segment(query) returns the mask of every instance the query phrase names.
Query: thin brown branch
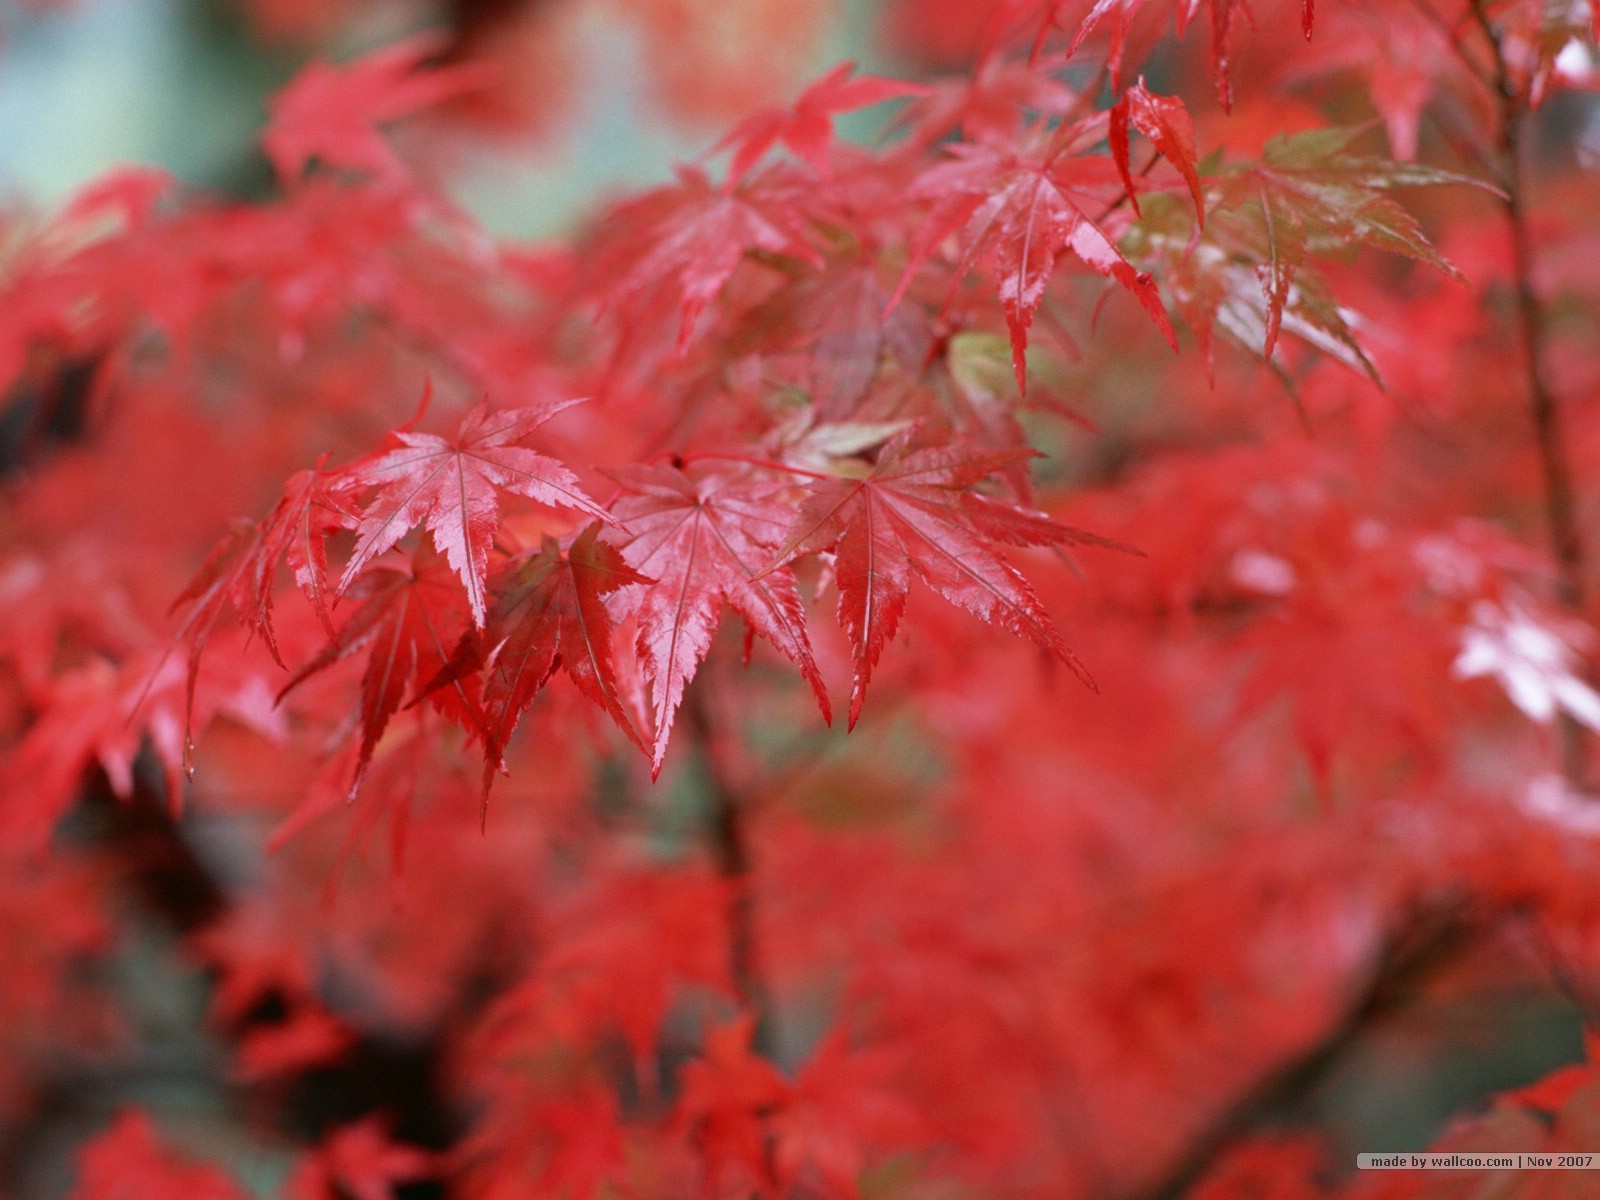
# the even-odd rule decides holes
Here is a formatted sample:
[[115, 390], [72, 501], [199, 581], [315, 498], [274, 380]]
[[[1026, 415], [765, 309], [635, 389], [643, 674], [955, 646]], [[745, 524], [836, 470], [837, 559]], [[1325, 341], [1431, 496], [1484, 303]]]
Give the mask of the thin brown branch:
[[1179, 1200], [1215, 1166], [1225, 1151], [1271, 1118], [1292, 1111], [1321, 1084], [1378, 1021], [1405, 1004], [1425, 980], [1452, 965], [1474, 944], [1473, 929], [1456, 903], [1422, 911], [1396, 931], [1379, 955], [1365, 984], [1354, 995], [1340, 1017], [1319, 1040], [1291, 1058], [1277, 1064], [1188, 1143], [1180, 1157], [1153, 1184], [1133, 1194], [1135, 1200]]
[[[1513, 77], [1500, 32], [1488, 15], [1482, 0], [1472, 0], [1472, 14], [1494, 57], [1494, 87], [1500, 107], [1499, 148], [1502, 174], [1503, 208], [1511, 241], [1517, 328], [1538, 457], [1544, 482], [1546, 520], [1558, 571], [1557, 597], [1564, 606], [1577, 611], [1584, 603], [1584, 549], [1577, 518], [1577, 503], [1560, 406], [1544, 372], [1545, 314], [1534, 287], [1534, 249], [1527, 218], [1527, 192], [1523, 161], [1528, 99]], [[1571, 716], [1564, 713], [1559, 727], [1564, 774], [1575, 788], [1585, 787], [1587, 771], [1584, 730]]]
[[753, 871], [748, 829], [749, 807], [729, 782], [717, 761], [714, 722], [704, 698], [704, 690], [689, 688], [682, 707], [686, 725], [697, 750], [707, 794], [708, 811], [706, 833], [708, 844], [717, 873], [728, 887], [728, 935], [730, 971], [741, 1002], [756, 1017], [751, 1047], [769, 1059], [776, 1058], [777, 1041], [769, 990], [761, 964], [752, 881]]

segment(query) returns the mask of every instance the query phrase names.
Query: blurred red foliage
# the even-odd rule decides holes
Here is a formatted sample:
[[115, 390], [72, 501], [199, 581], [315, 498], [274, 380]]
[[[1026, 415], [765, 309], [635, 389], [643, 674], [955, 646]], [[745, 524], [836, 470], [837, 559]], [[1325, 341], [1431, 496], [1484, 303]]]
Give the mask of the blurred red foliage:
[[[235, 1129], [297, 1197], [1168, 1197], [1457, 1196], [1461, 1180], [1434, 1173], [1355, 1178], [1349, 1127], [1317, 1115], [1317, 1088], [1387, 1013], [1538, 997], [1590, 1021], [1600, 1005], [1600, 811], [1592, 797], [1596, 574], [1586, 543], [1600, 476], [1600, 177], [1587, 169], [1594, 7], [1551, 0], [1423, 0], [1408, 9], [1220, 0], [1000, 0], [987, 6], [897, 5], [886, 18], [920, 62], [966, 72], [902, 85], [840, 67], [806, 92], [780, 85], [821, 18], [819, 5], [629, 4], [657, 88], [685, 113], [756, 109], [676, 181], [609, 205], [563, 244], [499, 244], [443, 195], [392, 127], [427, 122], [447, 142], [495, 41], [539, 6], [465, 19], [469, 42], [411, 41], [308, 68], [273, 103], [263, 140], [277, 183], [259, 202], [222, 201], [142, 168], [114, 172], [49, 218], [9, 217], [0, 240], [0, 466], [0, 1123], [14, 1150], [64, 1091], [101, 1121], [140, 1095], [83, 1083], [107, 1063], [138, 1063], [139, 1018], [125, 960], [157, 930], [201, 995]], [[198, 1164], [173, 1114], [126, 1111], [76, 1152], [76, 1198], [241, 1194], [252, 1175], [224, 1150]], [[1516, 1089], [1441, 1136], [1449, 1148], [1582, 1149], [1600, 1100], [1587, 1063]], [[895, 104], [871, 149], [834, 137], [835, 114]], [[264, 29], [314, 34], [334, 7], [259, 4]], [[827, 728], [847, 685], [851, 733]]]

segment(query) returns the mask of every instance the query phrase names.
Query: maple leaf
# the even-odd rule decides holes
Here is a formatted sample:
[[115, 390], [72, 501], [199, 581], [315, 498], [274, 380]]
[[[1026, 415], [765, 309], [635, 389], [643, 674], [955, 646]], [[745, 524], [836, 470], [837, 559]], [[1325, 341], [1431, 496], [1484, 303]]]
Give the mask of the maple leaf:
[[[1225, 110], [1232, 106], [1232, 42], [1236, 19], [1241, 11], [1248, 17], [1250, 11], [1245, 0], [1177, 0], [1175, 11], [1176, 34], [1182, 38], [1204, 2], [1209, 13], [1212, 67], [1218, 98]], [[1120, 82], [1128, 32], [1144, 0], [1098, 0], [1076, 30], [1067, 52], [1068, 56], [1075, 54], [1089, 34], [1103, 22], [1107, 22], [1111, 43], [1109, 57], [1114, 83]], [[1059, 10], [1065, 7], [1064, 0], [1054, 0], [1049, 17], [1036, 36], [1035, 55], [1049, 30], [1059, 19]], [[1311, 35], [1313, 20], [1313, 0], [1302, 0], [1302, 30], [1308, 39]]]
[[1351, 246], [1370, 246], [1415, 258], [1459, 280], [1461, 274], [1431, 246], [1414, 217], [1384, 193], [1395, 188], [1449, 184], [1486, 185], [1469, 177], [1419, 165], [1358, 156], [1346, 151], [1360, 130], [1330, 129], [1273, 138], [1264, 149], [1260, 163], [1234, 167], [1215, 178], [1216, 194], [1210, 205], [1219, 241], [1252, 256], [1268, 308], [1263, 356], [1270, 357], [1297, 273], [1309, 254], [1345, 254]]
[[898, 306], [885, 316], [890, 292], [881, 284], [875, 263], [867, 258], [830, 259], [821, 271], [806, 270], [747, 315], [730, 345], [735, 353], [747, 350], [767, 354], [779, 351], [804, 354], [812, 403], [823, 420], [836, 420], [852, 413], [870, 393], [886, 357], [908, 374], [918, 374], [929, 360], [935, 341], [928, 313], [919, 305]]
[[454, 441], [402, 429], [391, 434], [392, 449], [350, 469], [351, 477], [378, 490], [363, 509], [357, 529], [357, 542], [338, 586], [343, 593], [371, 560], [396, 544], [412, 527], [424, 524], [464, 586], [474, 623], [481, 628], [486, 613], [485, 584], [489, 551], [498, 523], [498, 492], [504, 491], [554, 506], [579, 510], [615, 526], [617, 522], [582, 491], [574, 475], [558, 461], [519, 446], [540, 426], [577, 401], [491, 412], [481, 403], [464, 416]]
[[1086, 683], [1093, 686], [1085, 668], [1067, 646], [1025, 579], [989, 546], [996, 539], [1019, 545], [1103, 543], [1102, 539], [1054, 522], [1049, 517], [972, 492], [972, 488], [1016, 456], [970, 452], [959, 447], [912, 447], [910, 434], [900, 434], [885, 447], [876, 464], [860, 476], [828, 479], [812, 484], [772, 565], [779, 566], [800, 555], [834, 551], [839, 620], [852, 644], [854, 664], [849, 726], [856, 723], [873, 668], [898, 627], [913, 573], [946, 599], [983, 620], [1030, 639], [1062, 660]]
[[682, 1093], [675, 1118], [680, 1127], [692, 1130], [707, 1164], [708, 1195], [721, 1195], [720, 1185], [732, 1167], [743, 1170], [763, 1192], [771, 1190], [774, 1173], [767, 1147], [770, 1116], [787, 1105], [792, 1089], [773, 1064], [749, 1047], [755, 1018], [748, 1013], [706, 1034], [703, 1057], [685, 1066], [682, 1073]]
[[[1097, 0], [1080, 22], [1065, 52], [1067, 58], [1073, 57], [1092, 33], [1104, 23], [1107, 27], [1109, 38], [1107, 61], [1113, 86], [1120, 86], [1128, 36], [1134, 18], [1144, 0]], [[1053, 29], [1062, 28], [1062, 16], [1069, 0], [1048, 0], [1043, 20], [1039, 22], [1030, 55], [1036, 59]]]
[[[349, 795], [354, 798], [388, 722], [412, 690], [439, 677], [472, 619], [445, 559], [424, 547], [417, 551], [406, 568], [382, 565], [367, 570], [350, 591], [362, 603], [342, 624], [337, 635], [314, 659], [298, 670], [280, 692], [280, 697], [329, 667], [365, 649], [369, 653], [362, 677], [359, 715], [361, 742]], [[481, 733], [483, 722], [474, 682], [469, 676], [427, 691], [432, 704], [456, 723]]]
[[331, 908], [346, 868], [360, 844], [385, 816], [390, 818], [388, 845], [391, 871], [397, 881], [405, 868], [406, 853], [419, 780], [428, 762], [442, 751], [435, 726], [414, 727], [389, 739], [361, 779], [361, 795], [352, 803], [349, 782], [362, 750], [359, 742], [349, 742], [340, 753], [330, 756], [300, 793], [299, 801], [269, 834], [264, 844], [268, 854], [280, 851], [288, 842], [319, 821], [337, 811], [346, 814], [345, 833], [334, 856], [322, 893], [324, 908]]
[[198, 929], [188, 941], [189, 954], [212, 973], [213, 985], [207, 1004], [207, 1019], [223, 1029], [237, 1029], [248, 1025], [251, 1014], [272, 997], [292, 1008], [315, 997], [319, 971], [316, 949], [302, 940], [301, 930], [257, 894], [228, 909], [219, 919]]
[[[624, 865], [595, 881], [563, 915], [531, 986], [511, 1005], [537, 1027], [561, 1029], [563, 1040], [591, 1046], [619, 1032], [637, 1061], [656, 1055], [676, 987], [690, 983], [728, 997], [734, 993], [726, 936], [729, 893], [727, 882], [699, 866], [640, 867]], [[650, 913], [649, 922], [640, 922], [640, 913]]]
[[433, 1177], [439, 1169], [434, 1156], [423, 1149], [391, 1140], [382, 1118], [370, 1117], [335, 1130], [316, 1150], [302, 1158], [284, 1185], [284, 1194], [292, 1200], [392, 1200], [394, 1186]]
[[625, 1129], [615, 1096], [593, 1087], [577, 1098], [540, 1106], [538, 1114], [541, 1126], [551, 1132], [554, 1146], [534, 1186], [558, 1195], [570, 1195], [576, 1200], [592, 1200], [621, 1184], [627, 1168]]
[[128, 230], [148, 225], [161, 204], [177, 190], [178, 180], [168, 172], [156, 167], [124, 164], [110, 169], [77, 192], [62, 210], [59, 220], [64, 227], [79, 223], [91, 229], [108, 220]]
[[291, 1077], [315, 1068], [327, 1066], [345, 1060], [359, 1039], [350, 1027], [314, 1000], [294, 1004], [283, 1020], [248, 1025], [239, 1039], [231, 1065], [234, 1078], [241, 1083], [253, 1083], [269, 1079]]
[[248, 1193], [217, 1165], [185, 1161], [163, 1144], [149, 1116], [139, 1109], [124, 1109], [117, 1114], [109, 1129], [83, 1147], [78, 1156], [78, 1180], [68, 1200], [141, 1200], [145, 1197], [182, 1196], [189, 1200], [246, 1200]]
[[185, 711], [185, 766], [189, 758], [196, 682], [205, 647], [217, 620], [229, 606], [252, 633], [260, 636], [279, 666], [284, 665], [271, 620], [274, 576], [280, 563], [287, 564], [298, 587], [313, 604], [325, 628], [332, 634], [326, 599], [326, 537], [337, 528], [353, 528], [357, 520], [349, 506], [357, 486], [347, 475], [323, 472], [326, 456], [311, 469], [295, 473], [286, 483], [281, 498], [265, 520], [239, 523], [215, 548], [173, 605], [173, 611], [188, 605], [173, 641], [190, 641]]
[[269, 123], [261, 140], [283, 183], [296, 181], [314, 158], [334, 167], [368, 172], [382, 179], [403, 179], [407, 171], [374, 126], [410, 115], [482, 86], [486, 78], [481, 68], [459, 65], [446, 68], [425, 68], [424, 63], [444, 48], [439, 38], [420, 36], [394, 43], [341, 68], [318, 59], [307, 66], [268, 103]]
[[[1127, 240], [1129, 255], [1158, 273], [1175, 311], [1191, 326], [1198, 338], [1208, 375], [1215, 376], [1214, 334], [1218, 331], [1250, 354], [1263, 354], [1269, 328], [1270, 306], [1247, 249], [1225, 249], [1235, 244], [1213, 226], [1202, 233], [1195, 226], [1192, 215], [1167, 194], [1147, 196], [1140, 221]], [[1319, 271], [1302, 265], [1287, 293], [1278, 319], [1281, 328], [1378, 383], [1378, 374], [1350, 327], [1356, 316], [1335, 301]]]
[[791, 199], [770, 199], [748, 185], [726, 193], [713, 188], [702, 170], [679, 168], [679, 187], [656, 192], [614, 216], [618, 222], [643, 226], [622, 239], [616, 254], [630, 265], [620, 279], [603, 293], [602, 310], [617, 308], [639, 293], [653, 293], [663, 287], [675, 292], [680, 315], [675, 352], [680, 359], [685, 355], [699, 318], [749, 252], [760, 251], [791, 256], [816, 265], [821, 259], [806, 242], [804, 223], [793, 210]]
[[655, 714], [651, 768], [659, 774], [675, 714], [686, 687], [708, 651], [725, 603], [745, 619], [749, 626], [799, 667], [827, 720], [832, 712], [807, 636], [804, 609], [791, 571], [767, 569], [792, 509], [779, 498], [789, 483], [706, 472], [693, 477], [669, 466], [634, 466], [611, 471], [612, 476], [635, 493], [614, 506], [634, 535], [621, 549], [630, 567], [654, 581], [624, 594], [622, 608], [638, 620], [637, 650], [649, 686]]
[[598, 539], [600, 525], [592, 522], [566, 547], [547, 535], [539, 551], [505, 565], [492, 583], [496, 599], [483, 632], [470, 631], [432, 689], [488, 665], [482, 693], [486, 739], [485, 793], [520, 718], [558, 667], [563, 668], [582, 694], [605, 710], [640, 749], [649, 752], [619, 699], [619, 684], [612, 658], [613, 623], [605, 598], [624, 586], [655, 582], [628, 567], [619, 551]]
[[[0, 835], [8, 844], [45, 843], [54, 826], [76, 798], [84, 769], [93, 765], [104, 771], [112, 793], [125, 802], [135, 797], [137, 762], [146, 745], [161, 769], [169, 812], [181, 812], [189, 758], [185, 708], [178, 665], [167, 654], [137, 654], [117, 666], [99, 655], [59, 674], [36, 700], [41, 711], [20, 741], [11, 746], [0, 768], [0, 786], [23, 801], [0, 808]], [[288, 732], [280, 714], [271, 711], [269, 686], [234, 653], [226, 658], [225, 678], [198, 709], [202, 725], [220, 710], [271, 740], [283, 741]]]
[[[1225, 110], [1231, 109], [1233, 98], [1232, 75], [1232, 39], [1236, 19], [1242, 11], [1249, 18], [1249, 10], [1246, 0], [1207, 0], [1210, 17], [1213, 74], [1219, 100]], [[1182, 26], [1197, 10], [1200, 0], [1188, 0], [1187, 4], [1179, 9], [1179, 34], [1183, 32]], [[1309, 22], [1308, 10], [1303, 10], [1303, 22]]]
[[[285, 563], [331, 633], [277, 745], [224, 728], [200, 802], [233, 830], [291, 811], [267, 845], [305, 828], [293, 852], [224, 877], [222, 931], [211, 990], [264, 1123], [325, 1137], [301, 1156], [289, 1192], [377, 1200], [423, 1165], [370, 1124], [330, 1136], [317, 1075], [366, 1031], [379, 1060], [415, 1032], [475, 1084], [446, 1183], [477, 1198], [689, 1196], [708, 1181], [714, 1196], [1135, 1195], [1177, 1169], [1207, 1195], [1310, 1195], [1328, 1172], [1243, 1137], [1201, 1182], [1214, 1118], [1347, 1030], [1414, 947], [1431, 958], [1433, 891], [1475, 927], [1510, 912], [1588, 999], [1600, 821], [1572, 782], [1515, 783], [1559, 747], [1467, 694], [1450, 672], [1495, 674], [1533, 715], [1600, 724], [1577, 644], [1556, 647], [1514, 598], [1550, 583], [1548, 555], [1531, 551], [1513, 576], [1442, 553], [1426, 573], [1473, 581], [1422, 590], [1402, 510], [1538, 509], [1538, 456], [1500, 453], [1526, 399], [1514, 293], [1548, 336], [1539, 358], [1572, 410], [1571, 473], [1582, 484], [1600, 455], [1585, 401], [1593, 191], [1570, 166], [1577, 122], [1528, 123], [1518, 262], [1495, 205], [1451, 213], [1452, 243], [1493, 289], [1410, 292], [1413, 271], [1350, 280], [1374, 298], [1363, 322], [1336, 302], [1320, 261], [1393, 236], [1389, 183], [1326, 187], [1326, 157], [1201, 172], [1181, 108], [1138, 83], [1111, 116], [1074, 123], [1099, 102], [1095, 73], [991, 53], [979, 81], [918, 104], [909, 139], [879, 153], [832, 140], [846, 75], [737, 131], [729, 179], [661, 190], [569, 252], [501, 252], [383, 163], [381, 87], [328, 92], [328, 151], [308, 109], [286, 199], [242, 206], [120, 186], [35, 242], [24, 218], [0, 226], [0, 464], [6, 478], [0, 569], [0, 830], [0, 887], [0, 1115], [23, 1111], [75, 1043], [105, 973], [57, 943], [116, 943], [132, 885], [160, 907], [188, 830], [150, 827], [154, 768], [177, 795], [185, 674], [173, 654], [132, 712], [154, 656], [144, 611], [192, 534], [223, 519], [161, 453], [217, 422], [255, 434], [243, 471], [367, 426], [371, 397], [421, 360], [507, 398], [606, 389], [608, 413], [573, 425], [598, 462], [683, 447], [688, 462], [618, 470], [641, 527], [632, 543], [566, 504], [558, 528], [482, 474], [403, 506], [401, 489], [478, 468], [461, 446], [382, 479], [369, 473], [407, 441], [288, 489], [273, 516], [235, 531], [179, 603], [184, 638], [210, 641], [202, 718], [255, 635], [287, 655], [294, 632], [273, 588]], [[1437, 437], [1336, 371], [1306, 371], [1302, 391], [1352, 517], [1292, 532], [1322, 480], [1272, 413], [1120, 345], [1121, 313], [1072, 367], [1047, 360], [1017, 403], [1022, 346], [1095, 269], [1127, 284], [1149, 267], [1173, 312], [1259, 350], [1286, 332], [1368, 370], [1356, 333], [1406, 359], [1403, 395], [1450, 407]], [[1507, 110], [1526, 116], [1542, 72], [1585, 70], [1590, 51], [1561, 41], [1592, 0], [1483, 0], [1475, 28], [1464, 0], [1423, 0], [1418, 20], [1443, 16], [1438, 61], [1406, 62], [1445, 102], [1407, 108], [1354, 90], [1277, 87], [1228, 139], [1374, 103], [1395, 129], [1428, 107], [1451, 151], [1496, 150]], [[955, 598], [924, 615], [903, 729], [813, 761], [781, 725], [804, 696], [702, 668], [710, 631], [742, 595], [819, 690], [791, 566], [803, 543], [837, 600], [855, 670], [851, 720], [913, 587]], [[718, 827], [674, 819], [706, 798], [692, 777], [661, 812], [576, 736], [576, 696], [541, 722], [528, 803], [490, 840], [459, 827], [458, 733], [481, 734], [491, 764], [559, 667], [657, 760], [686, 686], [723, 688], [702, 713], [739, 797]], [[1147, 581], [1095, 580], [1072, 623], [1004, 548], [1089, 540], [1030, 507], [1026, 444], [1063, 449], [1050, 482], [1127, 501], [1153, 460], [1202, 459], [1123, 525], [1164, 542]], [[1252, 8], [1242, 0], [967, 0], [970, 13], [1050, 11], [1113, 46], [1116, 78], [1160, 25], [1209, 23], [1225, 74]], [[392, 905], [381, 869], [352, 872], [353, 902], [315, 914], [310, 877], [391, 812], [397, 865], [413, 798], [427, 850]], [[1600, 1111], [1592, 1067], [1524, 1091], [1488, 1148], [1567, 1141]], [[12, 434], [58, 409], [44, 382], [91, 359], [93, 434], [16, 463]], [[89, 807], [52, 848], [84, 878], [41, 917], [31, 868], [89, 769], [141, 804]], [[791, 28], [823, 0], [642, 0], [662, 30], [686, 7]], [[124, 1144], [94, 1200], [207, 1191]], [[1121, 682], [1102, 703], [1061, 694], [1054, 618]], [[784, 1078], [739, 1025], [714, 1029], [738, 994], [774, 996]], [[347, 526], [364, 545], [343, 608], [328, 612], [323, 536]], [[916, 283], [950, 284], [949, 303], [884, 309], [902, 267], [920, 253]], [[1106, 427], [1089, 447], [1043, 412], [1053, 388]], [[1494, 44], [1507, 96], [1455, 91]], [[1480, 943], [1443, 1000], [1498, 981]], [[948, 195], [912, 187], [982, 155], [994, 159]], [[1135, 130], [1164, 158], [1148, 192], [1127, 151]], [[332, 720], [346, 736], [310, 779], [302, 765]], [[892, 0], [925, 24], [963, 5]], [[617, 307], [591, 332], [583, 299], [609, 292]], [[254, 6], [349, 9], [329, 0], [245, 0]], [[840, 1025], [804, 1057], [822, 1008]], [[1297, 819], [1313, 792], [1335, 802], [1315, 822]], [[741, 752], [729, 720], [766, 732]], [[725, 574], [705, 569], [726, 524]], [[63, 537], [89, 521], [115, 536]]]
[[[1470, 625], [1462, 631], [1462, 647], [1451, 671], [1460, 678], [1494, 677], [1519, 709], [1534, 720], [1549, 724], [1560, 712], [1593, 730], [1600, 730], [1600, 696], [1583, 680], [1577, 670], [1578, 654], [1560, 626], [1512, 601], [1503, 606], [1480, 600], [1473, 606]], [[1577, 625], [1571, 634], [1581, 634], [1587, 627]]]
[[972, 75], [935, 80], [925, 96], [915, 99], [895, 118], [894, 125], [912, 128], [917, 144], [932, 146], [958, 130], [970, 142], [1014, 140], [1028, 114], [1067, 117], [1077, 105], [1077, 93], [1061, 80], [1039, 70], [1033, 65], [1008, 56], [991, 55], [978, 64]]
[[786, 468], [798, 472], [828, 472], [838, 460], [864, 454], [916, 425], [911, 419], [877, 422], [862, 422], [817, 420], [819, 412], [806, 409], [784, 424], [772, 429], [765, 440], [771, 458], [781, 462]]
[[833, 145], [832, 116], [904, 97], [924, 95], [930, 90], [925, 86], [873, 76], [852, 77], [856, 64], [844, 61], [803, 92], [792, 106], [764, 109], [742, 120], [712, 150], [734, 149], [725, 190], [731, 190], [772, 146], [781, 142], [823, 176], [831, 175], [830, 153]]
[[1156, 150], [1179, 170], [1189, 188], [1200, 222], [1204, 222], [1204, 197], [1196, 165], [1193, 125], [1180, 99], [1150, 94], [1141, 77], [1133, 88], [1127, 90], [1112, 109], [1109, 119], [1109, 140], [1114, 159], [1135, 213], [1140, 212], [1137, 191], [1130, 169], [1128, 127], [1131, 123], [1148, 137]]
[[1422, 114], [1436, 98], [1435, 93], [1464, 68], [1459, 46], [1452, 38], [1450, 24], [1436, 21], [1436, 15], [1427, 7], [1415, 5], [1376, 12], [1354, 9], [1343, 15], [1351, 27], [1341, 39], [1327, 40], [1286, 67], [1285, 80], [1316, 78], [1347, 70], [1358, 73], [1386, 127], [1390, 150], [1396, 158], [1408, 160], [1416, 158]]
[[[915, 196], [935, 198], [932, 210], [913, 241], [904, 273], [890, 306], [901, 298], [915, 273], [945, 239], [959, 233], [961, 246], [955, 270], [959, 278], [987, 260], [991, 268], [1011, 335], [1014, 369], [1020, 391], [1026, 392], [1025, 354], [1028, 330], [1061, 254], [1068, 251], [1100, 274], [1115, 279], [1140, 302], [1176, 350], [1176, 344], [1155, 284], [1128, 263], [1099, 225], [1084, 213], [1083, 206], [1106, 181], [1097, 168], [1106, 161], [1056, 153], [1030, 154], [993, 146], [958, 144], [948, 149], [954, 160], [938, 164], [922, 174], [913, 189]], [[1064, 147], [1070, 140], [1059, 134], [1052, 139]]]
[[585, 1200], [625, 1193], [629, 1165], [627, 1127], [622, 1117], [617, 1096], [597, 1081], [587, 1079], [571, 1093], [553, 1097], [525, 1095], [526, 1072], [517, 1072], [521, 1086], [514, 1092], [502, 1085], [501, 1102], [489, 1108], [486, 1120], [479, 1123], [455, 1153], [472, 1174], [502, 1157], [516, 1160], [517, 1187], [530, 1194]]
[[860, 1200], [859, 1180], [871, 1150], [880, 1153], [909, 1147], [929, 1136], [919, 1112], [895, 1087], [893, 1074], [903, 1056], [893, 1051], [852, 1049], [843, 1030], [837, 1028], [825, 1035], [796, 1079], [790, 1100], [771, 1122], [775, 1139], [774, 1161], [779, 1182], [786, 1193], [792, 1193], [805, 1170], [815, 1171], [838, 1196]]
[[1433, 248], [1413, 217], [1385, 194], [1393, 188], [1450, 184], [1486, 185], [1472, 178], [1418, 165], [1357, 156], [1343, 151], [1357, 130], [1323, 130], [1271, 141], [1259, 164], [1234, 166], [1203, 179], [1207, 221], [1203, 230], [1167, 195], [1147, 196], [1140, 217], [1124, 242], [1130, 256], [1159, 272], [1176, 309], [1197, 332], [1209, 367], [1216, 327], [1241, 346], [1270, 359], [1281, 329], [1289, 332], [1379, 383], [1378, 374], [1351, 329], [1356, 317], [1337, 303], [1312, 258], [1347, 256], [1353, 246], [1366, 245], [1406, 255], [1460, 279], [1459, 272]]

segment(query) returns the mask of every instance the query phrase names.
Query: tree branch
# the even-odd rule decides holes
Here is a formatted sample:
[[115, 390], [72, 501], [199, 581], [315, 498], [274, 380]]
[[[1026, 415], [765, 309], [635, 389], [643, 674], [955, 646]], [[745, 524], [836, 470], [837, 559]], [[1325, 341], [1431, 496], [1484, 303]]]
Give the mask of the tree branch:
[[[1528, 98], [1513, 79], [1500, 31], [1489, 18], [1482, 0], [1472, 0], [1472, 14], [1493, 55], [1494, 71], [1493, 87], [1500, 107], [1499, 153], [1502, 161], [1503, 208], [1511, 240], [1517, 324], [1537, 451], [1544, 483], [1546, 520], [1558, 571], [1557, 597], [1566, 608], [1580, 610], [1584, 602], [1584, 550], [1577, 517], [1577, 505], [1560, 406], [1542, 371], [1546, 333], [1544, 313], [1533, 284], [1534, 252], [1527, 220], [1526, 182], [1522, 165]], [[1559, 725], [1563, 771], [1574, 788], [1585, 789], [1587, 769], [1583, 728], [1564, 711]]]
[[741, 1002], [755, 1016], [752, 1049], [769, 1059], [776, 1058], [777, 1042], [769, 989], [761, 965], [756, 929], [747, 806], [720, 769], [715, 752], [715, 726], [701, 690], [690, 687], [683, 702], [683, 712], [701, 764], [709, 808], [706, 833], [716, 872], [728, 887], [728, 934], [730, 969]]
[[1455, 962], [1473, 942], [1473, 930], [1457, 905], [1451, 904], [1422, 912], [1403, 925], [1389, 940], [1367, 980], [1338, 1019], [1315, 1044], [1275, 1066], [1191, 1140], [1181, 1156], [1149, 1187], [1132, 1193], [1133, 1200], [1179, 1200], [1213, 1168], [1227, 1149], [1271, 1117], [1289, 1110], [1314, 1091], [1378, 1020], [1401, 1005], [1423, 980]]

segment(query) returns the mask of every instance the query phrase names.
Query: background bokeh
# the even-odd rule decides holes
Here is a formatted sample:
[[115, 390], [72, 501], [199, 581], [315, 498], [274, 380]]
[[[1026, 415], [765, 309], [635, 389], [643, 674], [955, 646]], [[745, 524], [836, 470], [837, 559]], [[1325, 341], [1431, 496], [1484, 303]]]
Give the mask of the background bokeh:
[[500, 111], [467, 114], [478, 135], [451, 173], [451, 186], [465, 206], [496, 232], [529, 237], [565, 229], [600, 196], [661, 181], [676, 161], [693, 158], [752, 105], [783, 99], [836, 60], [855, 58], [868, 70], [914, 66], [877, 0], [803, 0], [728, 5], [627, 0], [543, 0], [539, 3], [287, 3], [258, 0], [75, 0], [71, 3], [23, 4], [8, 0], [0, 8], [0, 197], [48, 205], [60, 201], [113, 163], [134, 162], [163, 166], [191, 184], [245, 192], [269, 180], [253, 146], [268, 97], [311, 55], [345, 57], [415, 30], [439, 30], [453, 53], [481, 57], [499, 74], [490, 102]]

